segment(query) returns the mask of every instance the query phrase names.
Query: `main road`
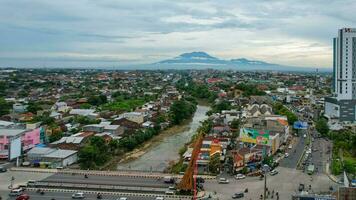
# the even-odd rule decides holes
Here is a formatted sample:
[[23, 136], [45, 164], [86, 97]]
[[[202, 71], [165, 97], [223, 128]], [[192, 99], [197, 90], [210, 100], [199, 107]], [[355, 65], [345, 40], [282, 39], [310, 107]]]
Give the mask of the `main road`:
[[[30, 192], [26, 192], [30, 197], [31, 200], [54, 200], [52, 199], [59, 200], [67, 200], [72, 199], [71, 196], [74, 193], [62, 192], [46, 192], [42, 195], [38, 193], [28, 191]], [[128, 200], [153, 200], [157, 197], [151, 196], [152, 197], [146, 196], [136, 196], [120, 195], [116, 195], [102, 194], [103, 200], [118, 200], [122, 197], [126, 197], [127, 199]], [[85, 194], [85, 199], [88, 200], [97, 200], [97, 198], [96, 194]], [[14, 200], [17, 198], [15, 197], [7, 197], [8, 200]]]

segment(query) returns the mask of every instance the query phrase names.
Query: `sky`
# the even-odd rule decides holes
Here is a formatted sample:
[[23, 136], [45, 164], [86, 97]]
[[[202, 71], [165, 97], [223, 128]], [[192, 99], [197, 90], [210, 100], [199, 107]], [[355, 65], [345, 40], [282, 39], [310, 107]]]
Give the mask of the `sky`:
[[220, 58], [225, 59], [244, 58], [260, 60], [272, 63], [305, 67], [332, 67], [332, 38], [336, 36], [338, 28], [347, 27], [356, 27], [356, 0], [350, 0], [232, 0], [99, 0], [63, 0], [59, 1], [47, 0], [0, 0], [0, 67], [86, 67], [131, 65], [156, 62], [177, 56], [182, 53], [196, 51], [203, 51]]

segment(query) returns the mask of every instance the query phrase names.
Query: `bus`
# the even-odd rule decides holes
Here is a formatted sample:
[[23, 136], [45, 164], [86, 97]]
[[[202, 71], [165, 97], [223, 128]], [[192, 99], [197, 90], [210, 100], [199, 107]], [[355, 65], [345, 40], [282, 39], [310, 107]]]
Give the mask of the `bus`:
[[315, 166], [311, 164], [311, 165], [308, 166], [307, 171], [308, 174], [311, 175], [313, 174], [315, 170]]

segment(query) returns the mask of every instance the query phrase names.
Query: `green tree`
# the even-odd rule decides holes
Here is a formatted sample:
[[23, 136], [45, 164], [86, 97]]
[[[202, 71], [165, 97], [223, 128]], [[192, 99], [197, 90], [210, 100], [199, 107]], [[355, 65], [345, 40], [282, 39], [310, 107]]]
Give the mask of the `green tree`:
[[0, 97], [0, 116], [5, 115], [10, 113], [11, 108], [11, 104], [9, 104], [9, 103], [5, 101], [5, 99]]
[[78, 155], [79, 159], [78, 162], [80, 163], [80, 167], [83, 169], [92, 169], [96, 168], [96, 165], [95, 160], [98, 159], [98, 149], [95, 147], [91, 145], [85, 145], [84, 147], [80, 149]]
[[324, 136], [326, 136], [329, 132], [329, 128], [327, 122], [327, 120], [323, 118], [321, 118], [316, 122], [316, 126], [315, 127], [318, 132]]
[[42, 110], [41, 105], [40, 107], [39, 103], [32, 101], [31, 100], [28, 104], [27, 111], [35, 114], [38, 112], [36, 111]]
[[218, 154], [214, 154], [214, 155], [210, 157], [209, 164], [208, 163], [209, 172], [213, 174], [217, 174], [220, 170], [220, 155]]
[[187, 119], [193, 115], [196, 109], [196, 105], [184, 100], [176, 100], [178, 101], [174, 101], [170, 108], [170, 116], [172, 123], [176, 125], [181, 123], [183, 120]]

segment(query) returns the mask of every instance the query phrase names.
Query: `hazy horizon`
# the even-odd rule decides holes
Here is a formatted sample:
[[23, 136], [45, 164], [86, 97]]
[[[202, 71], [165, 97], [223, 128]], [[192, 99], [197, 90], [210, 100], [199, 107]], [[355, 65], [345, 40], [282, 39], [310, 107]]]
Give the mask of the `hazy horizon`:
[[332, 64], [332, 38], [336, 36], [338, 28], [346, 27], [356, 27], [356, 13], [352, 10], [356, 5], [355, 1], [329, 1], [326, 5], [325, 1], [269, 1], [255, 0], [246, 2], [238, 0], [208, 1], [191, 1], [185, 0], [174, 2], [166, 0], [138, 1], [117, 1], [113, 0], [97, 1], [47, 1], [43, 0], [21, 1], [4, 0], [0, 2], [0, 30], [2, 34], [0, 38], [0, 67], [97, 67], [136, 66], [142, 64], [148, 64], [175, 57], [183, 53], [197, 51], [204, 51], [215, 57], [223, 59], [245, 58], [283, 65], [319, 68], [330, 68]]

